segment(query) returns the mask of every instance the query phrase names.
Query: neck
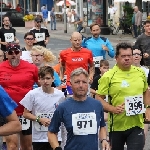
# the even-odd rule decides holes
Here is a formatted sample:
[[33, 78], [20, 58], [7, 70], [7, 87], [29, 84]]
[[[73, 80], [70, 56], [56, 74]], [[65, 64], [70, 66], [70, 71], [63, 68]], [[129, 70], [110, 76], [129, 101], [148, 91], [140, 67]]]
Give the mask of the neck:
[[97, 37], [93, 36], [94, 39], [95, 37], [95, 39], [99, 38], [99, 36]]
[[4, 25], [5, 30], [6, 29], [10, 29], [10, 26], [8, 26]]
[[131, 67], [132, 66], [130, 66], [126, 68], [117, 64], [117, 65], [119, 68], [120, 69], [123, 71], [129, 71]]
[[37, 26], [34, 28], [39, 29], [42, 27], [38, 26], [40, 27]]
[[85, 96], [79, 96], [73, 95], [73, 99], [77, 101], [85, 101], [87, 99], [87, 95]]
[[142, 66], [138, 63], [134, 63], [136, 64], [132, 64], [137, 67], [141, 67]]
[[72, 48], [71, 47], [72, 51], [80, 51], [81, 49], [81, 47], [77, 48], [73, 47]]
[[150, 33], [149, 32], [145, 32], [145, 35], [150, 36]]
[[31, 50], [33, 46], [26, 45], [25, 48], [26, 50], [30, 51]]
[[50, 94], [54, 93], [54, 88], [52, 87], [44, 87], [42, 86], [43, 93], [44, 92]]

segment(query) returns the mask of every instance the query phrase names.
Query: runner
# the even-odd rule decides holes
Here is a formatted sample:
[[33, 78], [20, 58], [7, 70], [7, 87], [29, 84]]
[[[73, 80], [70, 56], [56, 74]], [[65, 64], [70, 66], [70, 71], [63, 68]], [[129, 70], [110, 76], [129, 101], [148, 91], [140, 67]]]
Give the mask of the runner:
[[[21, 149], [24, 150], [32, 150], [32, 139], [31, 141], [32, 128], [29, 120], [27, 120], [22, 117], [24, 108], [19, 103], [24, 96], [33, 88], [33, 84], [38, 82], [38, 71], [36, 66], [27, 62], [27, 61], [20, 60], [21, 53], [19, 45], [11, 44], [9, 44], [7, 48], [6, 57], [7, 55], [8, 60], [0, 64], [0, 69], [1, 67], [0, 74], [0, 84], [6, 91], [9, 95], [18, 105], [19, 106], [15, 109], [19, 118], [19, 119], [22, 123], [22, 132], [20, 132], [20, 141]], [[6, 137], [7, 148], [9, 149], [18, 150], [19, 148], [19, 138], [18, 134], [14, 134]]]
[[[31, 55], [33, 63], [34, 64], [38, 67], [39, 70], [40, 68], [40, 67], [44, 66], [48, 66], [55, 61], [56, 57], [53, 55], [51, 51], [44, 47], [40, 46], [36, 45], [38, 46], [33, 46], [31, 51]], [[57, 87], [57, 88], [61, 89], [61, 81], [57, 73], [55, 71], [54, 73], [54, 83], [52, 85], [53, 87]]]
[[16, 37], [16, 30], [15, 29], [10, 27], [10, 21], [9, 17], [5, 16], [3, 18], [3, 26], [0, 30], [0, 37], [1, 41], [0, 42], [1, 46], [1, 50], [5, 52], [6, 50], [6, 45], [7, 45], [12, 42], [14, 42], [18, 44], [19, 44], [19, 41]]
[[84, 69], [88, 71], [88, 66], [89, 68], [89, 78], [90, 82], [92, 82], [94, 73], [94, 66], [92, 52], [90, 50], [81, 47], [82, 37], [80, 33], [76, 32], [74, 32], [71, 37], [71, 41], [72, 47], [67, 49], [60, 52], [61, 66], [60, 73], [60, 77], [63, 82], [64, 78], [64, 73], [66, 70], [67, 80], [67, 89], [68, 95], [72, 95], [73, 94], [72, 91], [70, 84], [70, 75], [73, 70], [79, 68], [79, 67], [83, 67]]
[[[133, 52], [131, 44], [125, 43], [119, 43], [116, 47], [116, 58], [117, 64], [111, 69], [104, 74], [99, 81], [99, 86], [97, 92], [96, 99], [100, 100], [105, 110], [109, 112], [110, 118], [108, 124], [109, 131], [110, 135], [110, 139], [112, 150], [124, 150], [125, 142], [127, 145], [127, 149], [131, 150], [143, 150], [145, 141], [144, 133], [143, 114], [145, 111], [143, 101], [146, 105], [149, 104], [148, 98], [148, 86], [146, 78], [144, 71], [140, 68], [131, 65], [132, 63], [133, 55], [132, 57]], [[147, 107], [146, 114], [146, 121], [149, 117], [150, 109]], [[109, 102], [104, 101], [105, 95], [109, 95]]]
[[88, 78], [89, 76], [87, 72], [87, 71], [82, 68], [78, 68], [73, 71], [70, 76], [72, 89], [73, 91], [73, 97], [69, 98], [59, 105], [54, 113], [53, 117], [49, 126], [48, 138], [51, 145], [54, 150], [62, 150], [62, 148], [60, 147], [56, 136], [59, 131], [59, 128], [61, 124], [61, 122], [63, 122], [66, 128], [68, 133], [67, 136], [67, 141], [64, 150], [98, 150], [98, 130], [100, 126], [99, 134], [103, 149], [108, 150], [110, 150], [109, 145], [106, 138], [107, 138], [105, 124], [104, 119], [104, 115], [102, 106], [100, 102], [92, 98], [88, 97], [87, 96], [89, 80]]
[[22, 48], [22, 54], [21, 59], [30, 62], [28, 63], [33, 63], [32, 59], [31, 54], [30, 52], [33, 46], [33, 44], [35, 40], [34, 33], [30, 32], [26, 32], [28, 33], [25, 33], [24, 38], [25, 43], [25, 47]]
[[41, 18], [37, 17], [35, 19], [35, 27], [34, 27], [28, 32], [33, 32], [35, 37], [35, 40], [34, 45], [38, 45], [46, 47], [47, 43], [48, 45], [50, 35], [49, 34], [48, 29], [44, 27], [41, 27], [41, 22], [42, 22]]
[[[33, 146], [33, 150], [53, 150], [48, 142], [47, 132], [48, 130], [48, 125], [49, 125], [54, 112], [56, 108], [59, 104], [61, 102], [64, 100], [64, 93], [59, 90], [55, 88], [51, 87], [52, 83], [54, 79], [54, 71], [52, 67], [48, 66], [44, 66], [40, 68], [39, 73], [39, 80], [41, 87], [35, 89], [28, 92], [25, 97], [24, 97], [20, 103], [22, 105], [25, 107], [24, 110], [24, 116], [25, 118], [30, 120], [33, 121], [33, 130], [32, 138]], [[59, 144], [60, 144], [61, 139], [60, 135], [58, 136]]]
[[82, 46], [86, 48], [87, 48], [92, 51], [93, 55], [93, 59], [95, 63], [95, 73], [94, 77], [95, 77], [100, 74], [100, 70], [99, 69], [100, 65], [99, 63], [101, 59], [106, 59], [106, 53], [112, 58], [113, 58], [115, 53], [114, 51], [114, 47], [113, 49], [112, 45], [108, 39], [104, 37], [101, 37], [100, 34], [101, 30], [99, 25], [96, 23], [94, 23], [90, 25], [90, 29], [92, 34], [92, 37], [85, 38], [82, 42]]

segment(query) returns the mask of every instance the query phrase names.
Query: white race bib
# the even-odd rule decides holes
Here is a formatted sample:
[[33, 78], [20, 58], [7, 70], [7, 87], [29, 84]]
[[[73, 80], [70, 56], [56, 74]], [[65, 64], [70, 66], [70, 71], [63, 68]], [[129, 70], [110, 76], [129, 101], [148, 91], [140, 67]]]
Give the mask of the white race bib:
[[[42, 126], [44, 125], [40, 125], [38, 122], [34, 122], [34, 126], [37, 131], [46, 132], [48, 131], [48, 127]], [[37, 113], [36, 116], [39, 116], [41, 118], [49, 118], [51, 120], [53, 116], [54, 113]]]
[[14, 40], [14, 34], [12, 33], [6, 33], [4, 34], [5, 38], [5, 42], [13, 42]]
[[19, 117], [19, 121], [20, 121], [22, 126], [22, 130], [26, 130], [29, 129], [30, 125], [30, 120], [27, 119], [22, 116], [17, 116]]
[[126, 116], [136, 115], [145, 113], [145, 110], [143, 102], [143, 95], [139, 95], [137, 96], [133, 96], [125, 97], [125, 104]]
[[63, 81], [61, 85], [64, 86], [66, 86], [67, 75], [64, 75]]
[[93, 62], [94, 60], [95, 67], [100, 67], [100, 60], [104, 59], [103, 58], [103, 56], [95, 56], [97, 57], [93, 57]]
[[96, 134], [97, 132], [97, 126], [96, 115], [93, 111], [93, 113], [81, 113], [73, 114], [72, 117], [72, 121], [73, 131], [74, 135], [81, 135]]
[[22, 56], [20, 57], [21, 59], [29, 62], [29, 63], [33, 63], [32, 58], [30, 52], [31, 51], [22, 51]]
[[36, 41], [39, 42], [46, 40], [45, 39], [45, 33], [35, 33]]

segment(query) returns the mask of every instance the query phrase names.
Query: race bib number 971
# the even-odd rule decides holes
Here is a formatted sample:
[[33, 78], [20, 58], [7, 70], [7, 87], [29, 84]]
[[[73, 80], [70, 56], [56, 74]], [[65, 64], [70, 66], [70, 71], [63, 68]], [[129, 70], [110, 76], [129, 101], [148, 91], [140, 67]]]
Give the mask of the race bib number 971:
[[93, 62], [94, 60], [95, 67], [100, 67], [100, 60], [104, 59], [103, 58], [103, 56], [96, 56], [98, 57], [93, 57]]
[[143, 95], [139, 95], [137, 96], [133, 96], [125, 97], [125, 104], [126, 116], [136, 115], [145, 113], [145, 110], [143, 102]]
[[96, 114], [94, 113], [76, 113], [78, 114], [73, 114], [72, 117], [72, 121], [73, 131], [74, 135], [81, 135], [96, 134], [97, 132], [97, 127]]
[[4, 34], [5, 40], [5, 42], [13, 42], [14, 40], [14, 34], [12, 33], [6, 33]]

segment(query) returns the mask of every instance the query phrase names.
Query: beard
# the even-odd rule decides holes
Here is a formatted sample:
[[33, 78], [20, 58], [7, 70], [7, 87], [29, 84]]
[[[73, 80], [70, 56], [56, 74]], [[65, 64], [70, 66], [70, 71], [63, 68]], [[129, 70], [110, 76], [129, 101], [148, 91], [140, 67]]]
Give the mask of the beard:
[[17, 59], [11, 59], [10, 64], [14, 67], [18, 66], [20, 62], [20, 60], [16, 58]]

